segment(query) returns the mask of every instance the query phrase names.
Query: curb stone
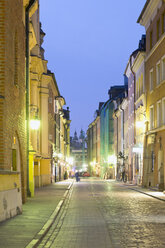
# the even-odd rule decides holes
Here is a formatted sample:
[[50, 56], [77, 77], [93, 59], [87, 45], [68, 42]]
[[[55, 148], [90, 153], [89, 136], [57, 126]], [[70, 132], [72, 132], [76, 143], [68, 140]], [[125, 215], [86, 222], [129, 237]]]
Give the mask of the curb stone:
[[52, 225], [54, 221], [58, 215], [62, 207], [67, 196], [69, 192], [69, 191], [73, 185], [73, 181], [74, 182], [73, 180], [67, 188], [63, 196], [61, 201], [60, 201], [55, 209], [49, 218], [41, 229], [34, 237], [29, 244], [24, 247], [27, 248], [33, 248], [37, 247], [37, 246], [49, 230]]

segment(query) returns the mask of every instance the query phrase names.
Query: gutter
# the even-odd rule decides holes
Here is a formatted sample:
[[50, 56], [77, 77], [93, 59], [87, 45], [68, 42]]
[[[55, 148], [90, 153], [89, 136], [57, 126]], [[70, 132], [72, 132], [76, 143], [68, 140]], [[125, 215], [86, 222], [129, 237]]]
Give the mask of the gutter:
[[30, 1], [25, 10], [25, 25], [26, 41], [25, 46], [26, 44], [25, 58], [26, 56], [26, 79], [25, 77], [26, 83], [26, 122], [27, 140], [27, 144], [26, 142], [27, 148], [27, 168], [27, 196], [31, 197], [31, 194], [29, 186], [29, 118], [30, 120], [29, 115], [30, 111], [29, 110], [29, 97], [30, 93], [29, 84], [29, 55], [30, 57], [29, 48], [29, 12], [31, 8], [34, 4], [37, 1], [35, 0], [30, 0]]

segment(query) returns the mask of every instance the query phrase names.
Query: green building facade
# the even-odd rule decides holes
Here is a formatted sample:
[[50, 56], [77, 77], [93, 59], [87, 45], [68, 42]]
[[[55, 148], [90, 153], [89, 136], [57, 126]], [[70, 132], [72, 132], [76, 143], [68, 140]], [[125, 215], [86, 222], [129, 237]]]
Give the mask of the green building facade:
[[124, 85], [111, 87], [108, 93], [109, 95], [109, 100], [103, 104], [100, 110], [100, 159], [101, 173], [101, 177], [107, 179], [115, 179], [115, 170], [114, 153], [114, 122], [113, 115], [116, 104], [125, 96], [125, 90], [126, 92], [128, 86], [127, 81], [126, 79]]

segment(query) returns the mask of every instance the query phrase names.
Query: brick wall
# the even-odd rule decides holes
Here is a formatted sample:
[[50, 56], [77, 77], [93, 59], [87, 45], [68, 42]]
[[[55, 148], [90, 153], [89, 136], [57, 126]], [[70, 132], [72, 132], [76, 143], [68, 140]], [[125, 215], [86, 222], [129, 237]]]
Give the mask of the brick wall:
[[1, 39], [0, 50], [0, 95], [4, 95], [4, 99], [0, 97], [0, 165], [0, 169], [11, 170], [12, 164], [12, 150], [14, 143], [14, 136], [16, 139], [19, 147], [20, 155], [20, 164], [21, 176], [23, 195], [23, 202], [25, 197], [26, 186], [26, 143], [25, 120], [25, 28], [23, 22], [23, 0], [1, 0], [0, 5], [0, 14], [2, 18], [0, 22], [0, 35]]
[[4, 102], [3, 96], [4, 98], [4, 94], [5, 88], [4, 90], [5, 80], [5, 0], [1, 0], [0, 3], [0, 41], [0, 168], [3, 168], [4, 166], [4, 153], [3, 142], [4, 144], [3, 127], [4, 120], [3, 116]]

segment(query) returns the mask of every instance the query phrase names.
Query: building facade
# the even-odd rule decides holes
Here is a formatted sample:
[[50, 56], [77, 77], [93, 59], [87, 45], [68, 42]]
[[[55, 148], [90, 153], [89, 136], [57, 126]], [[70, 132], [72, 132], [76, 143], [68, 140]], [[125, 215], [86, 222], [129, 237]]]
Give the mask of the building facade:
[[112, 86], [108, 92], [109, 96], [109, 100], [105, 103], [102, 106], [100, 110], [100, 156], [101, 172], [101, 176], [104, 178], [113, 178], [113, 180], [116, 176], [116, 159], [114, 151], [114, 121], [113, 116], [115, 108], [115, 104], [116, 100], [122, 98], [125, 93], [125, 91], [127, 87], [127, 82], [125, 82], [125, 85], [117, 86]]
[[81, 129], [79, 137], [78, 138], [76, 130], [73, 137], [70, 137], [70, 155], [73, 161], [72, 166], [71, 175], [75, 175], [73, 174], [77, 171], [81, 172], [85, 172], [88, 171], [88, 157], [86, 144], [86, 140], [84, 131]]
[[22, 205], [26, 200], [26, 150], [25, 113], [25, 94], [26, 90], [25, 79], [25, 22], [23, 13], [25, 12], [23, 1], [2, 1], [0, 3], [0, 14], [1, 18], [0, 27], [1, 38], [0, 53], [0, 124], [0, 137], [1, 135], [0, 144], [0, 222], [22, 212]]
[[134, 180], [136, 184], [140, 185], [142, 184], [143, 172], [143, 150], [144, 140], [145, 126], [146, 106], [145, 82], [145, 48], [146, 38], [144, 34], [142, 38], [139, 43], [139, 51], [133, 64], [132, 69], [134, 71], [135, 75], [135, 144], [133, 148], [133, 152], [135, 157], [135, 180]]
[[[45, 34], [42, 30], [39, 20], [39, 0], [17, 0], [10, 1], [2, 0], [0, 3], [0, 14], [1, 18], [0, 27], [1, 38], [0, 53], [0, 137], [0, 212], [0, 221], [10, 218], [18, 214], [22, 213], [22, 203], [26, 202], [27, 196], [34, 196], [35, 191], [35, 187], [43, 186], [51, 183], [54, 168], [53, 165], [55, 157], [54, 153], [57, 147], [56, 145], [59, 141], [58, 151], [62, 153], [61, 161], [62, 170], [62, 174], [61, 178], [64, 178], [64, 174], [69, 164], [68, 159], [70, 151], [70, 144], [69, 140], [70, 132], [70, 128], [69, 109], [63, 109], [65, 101], [60, 95], [55, 78], [51, 72], [47, 69], [47, 62], [44, 57], [44, 50], [42, 47], [43, 38]], [[57, 126], [54, 102], [57, 97], [61, 97], [56, 101], [58, 102], [59, 126]], [[52, 95], [52, 103], [49, 102]], [[57, 139], [56, 133], [60, 134]]]
[[128, 136], [129, 138], [128, 131], [128, 93], [127, 88], [122, 98], [116, 99], [114, 112], [113, 116], [114, 122], [114, 154], [116, 158], [115, 178], [118, 180], [121, 180], [122, 173], [124, 172], [126, 177], [128, 177], [129, 168], [128, 159], [129, 150], [128, 147]]
[[157, 187], [164, 190], [165, 184], [165, 157], [164, 153], [165, 149], [165, 86], [165, 1], [159, 1], [150, 0], [152, 1], [147, 1], [138, 19], [138, 23], [144, 26], [146, 31], [146, 47], [145, 70], [146, 100], [146, 125], [145, 136], [143, 161], [143, 185], [149, 187]]
[[89, 171], [91, 175], [94, 175], [99, 177], [101, 172], [100, 167], [100, 107], [101, 107], [103, 103], [99, 103], [99, 107], [97, 111], [96, 109], [95, 116], [96, 117], [95, 120], [88, 126], [87, 135], [87, 141], [88, 159], [88, 163]]

